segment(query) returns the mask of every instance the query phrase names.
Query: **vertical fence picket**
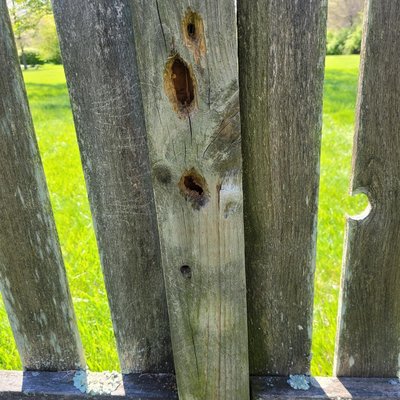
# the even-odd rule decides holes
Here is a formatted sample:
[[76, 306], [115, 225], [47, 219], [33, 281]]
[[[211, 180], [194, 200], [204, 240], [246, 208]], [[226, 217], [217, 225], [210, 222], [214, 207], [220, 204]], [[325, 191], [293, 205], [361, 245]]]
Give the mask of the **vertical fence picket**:
[[255, 375], [270, 374], [304, 373], [309, 372], [312, 323], [313, 283], [315, 260], [322, 94], [325, 43], [326, 0], [297, 1], [287, 0], [238, 0], [240, 100], [242, 128], [244, 200], [249, 336], [250, 373]]
[[7, 8], [6, 0], [0, 0], [0, 285], [1, 291], [24, 368], [34, 370], [66, 370], [80, 368], [85, 366], [82, 348], [77, 328], [56, 229], [52, 213], [45, 179], [34, 131]]
[[173, 367], [166, 301], [160, 255], [159, 243], [148, 157], [141, 98], [137, 72], [130, 6], [128, 1], [91, 0], [82, 2], [53, 0], [54, 10], [85, 176], [111, 312], [121, 366], [123, 373], [146, 372], [173, 372]]
[[180, 399], [213, 399], [246, 400], [249, 395], [243, 228], [242, 211], [240, 124], [237, 73], [237, 43], [235, 0], [150, 1], [132, 1], [136, 45], [152, 167], [153, 179], [171, 328], [171, 333]]
[[342, 280], [337, 343], [335, 358], [335, 373], [340, 376], [396, 376], [400, 370], [400, 201], [400, 77], [399, 73], [400, 53], [400, 31], [399, 27], [400, 1], [367, 0], [366, 5], [361, 70], [357, 108], [356, 129], [353, 158], [352, 194], [366, 193], [372, 206], [370, 212], [355, 218], [348, 218]]

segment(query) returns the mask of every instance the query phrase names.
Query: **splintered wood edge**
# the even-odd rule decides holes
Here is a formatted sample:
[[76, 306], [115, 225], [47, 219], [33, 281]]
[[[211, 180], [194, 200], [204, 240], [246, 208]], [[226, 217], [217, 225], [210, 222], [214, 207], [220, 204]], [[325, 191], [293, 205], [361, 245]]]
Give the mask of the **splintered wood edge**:
[[318, 399], [345, 400], [349, 399], [356, 400], [400, 399], [400, 380], [395, 378], [345, 378], [323, 377], [313, 377], [309, 379], [310, 383], [310, 387], [308, 390], [294, 389], [289, 385], [287, 377], [252, 377], [251, 381], [252, 393], [252, 400], [263, 400], [278, 399], [282, 400], [289, 399], [303, 400]]
[[[169, 374], [135, 374], [123, 375], [123, 382], [111, 395], [90, 395], [79, 391], [73, 384], [74, 371], [60, 372], [38, 372], [0, 371], [0, 399], [30, 399], [39, 398], [60, 400], [61, 399], [116, 399], [120, 398], [127, 399], [153, 400], [157, 399], [178, 400], [174, 377]], [[307, 400], [316, 399], [346, 400], [348, 399], [357, 400], [400, 399], [400, 380], [385, 378], [343, 378], [321, 377], [311, 378], [310, 390], [293, 389], [289, 386], [287, 377], [251, 377], [252, 400], [287, 399]], [[98, 373], [100, 383], [102, 374]]]
[[[157, 399], [174, 400], [178, 400], [174, 375], [169, 374], [132, 374], [122, 375], [122, 383], [111, 394], [93, 395], [87, 393], [83, 393], [77, 388], [74, 385], [73, 379], [76, 371], [52, 372], [42, 372], [0, 371], [0, 399], [46, 399], [53, 400], [67, 399], [71, 400], [80, 399], [122, 399], [153, 400]], [[99, 378], [99, 383], [105, 383], [106, 379], [102, 373], [90, 373]]]

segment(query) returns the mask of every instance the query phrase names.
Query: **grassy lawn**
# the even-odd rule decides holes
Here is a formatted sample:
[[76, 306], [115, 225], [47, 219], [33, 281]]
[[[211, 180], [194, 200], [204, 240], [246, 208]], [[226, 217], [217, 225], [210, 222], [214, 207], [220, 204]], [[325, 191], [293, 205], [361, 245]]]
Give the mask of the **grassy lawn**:
[[[45, 66], [40, 69], [24, 72], [34, 122], [46, 175], [77, 316], [89, 368], [93, 370], [110, 370], [119, 369], [106, 295], [100, 268], [85, 187], [62, 67]], [[352, 198], [348, 195], [355, 102], [359, 58], [355, 56], [336, 56], [327, 58], [327, 64], [324, 103], [324, 124], [322, 146], [320, 204], [313, 347], [313, 361], [312, 372], [316, 375], [328, 375], [332, 373], [333, 354], [343, 238], [346, 214], [354, 214], [364, 209], [367, 203], [365, 198]], [[0, 369], [21, 369], [21, 364], [17, 353], [3, 305], [0, 299]]]

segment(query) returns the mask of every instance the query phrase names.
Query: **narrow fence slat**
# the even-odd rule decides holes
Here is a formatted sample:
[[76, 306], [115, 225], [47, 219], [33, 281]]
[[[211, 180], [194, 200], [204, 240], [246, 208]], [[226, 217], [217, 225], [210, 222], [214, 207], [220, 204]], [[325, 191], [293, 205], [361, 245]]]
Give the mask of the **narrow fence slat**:
[[84, 367], [85, 363], [76, 323], [57, 234], [50, 203], [45, 179], [32, 122], [7, 8], [6, 0], [0, 0], [0, 288], [23, 365], [25, 369], [62, 370]]
[[237, 65], [237, 43], [235, 0], [149, 1], [132, 1], [136, 44], [152, 169], [172, 338], [179, 394], [181, 399], [212, 399], [247, 400], [249, 395], [244, 251], [241, 180], [241, 157]]
[[326, 20], [326, 0], [295, 1], [259, 0], [238, 0], [240, 101], [242, 128], [244, 201], [250, 372], [254, 375], [308, 373], [310, 364], [315, 257], [322, 99]]
[[90, 0], [82, 2], [54, 0], [53, 5], [81, 155], [113, 323], [121, 366], [123, 372], [172, 372], [173, 368], [168, 319], [157, 228], [149, 165], [143, 113], [136, 63], [130, 6], [128, 0]]
[[348, 218], [342, 277], [341, 296], [335, 365], [335, 373], [340, 376], [397, 376], [400, 370], [400, 187], [400, 37], [399, 21], [400, 1], [388, 1], [368, 0], [366, 4], [360, 83], [359, 89], [353, 159], [352, 194], [363, 193], [368, 195], [372, 208], [369, 214], [365, 213], [357, 218]]

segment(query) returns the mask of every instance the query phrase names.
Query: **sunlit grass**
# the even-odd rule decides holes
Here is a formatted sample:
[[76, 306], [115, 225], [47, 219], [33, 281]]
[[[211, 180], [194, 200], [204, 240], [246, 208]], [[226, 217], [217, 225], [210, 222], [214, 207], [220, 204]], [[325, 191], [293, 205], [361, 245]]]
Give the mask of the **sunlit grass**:
[[[38, 141], [46, 174], [59, 235], [88, 364], [92, 370], [111, 370], [119, 368], [105, 290], [100, 268], [76, 139], [62, 67], [45, 66], [38, 70], [32, 70], [24, 73]], [[331, 375], [332, 369], [337, 308], [345, 218], [345, 214], [355, 214], [364, 209], [367, 203], [365, 199], [351, 198], [348, 193], [351, 164], [351, 153], [359, 56], [333, 56], [327, 58], [326, 80], [325, 84], [322, 150], [318, 246], [315, 303], [315, 316], [313, 342], [313, 363], [312, 372], [317, 375]], [[21, 365], [3, 307], [1, 302], [0, 307], [0, 369], [20, 369]]]
[[318, 228], [317, 255], [317, 266], [315, 286], [315, 293], [312, 374], [317, 375], [331, 375], [332, 371], [337, 312], [345, 222], [345, 215], [357, 215], [366, 208], [368, 202], [364, 195], [349, 196], [349, 187], [351, 168], [351, 157], [354, 128], [355, 107], [358, 77], [359, 56], [328, 56], [326, 62], [324, 97], [323, 132], [322, 141]]
[[[65, 81], [62, 67], [54, 66], [45, 66], [37, 70], [31, 70], [24, 73], [32, 114], [48, 185], [55, 218], [75, 308], [88, 365], [92, 370], [119, 369], [109, 311], [90, 214], [84, 180]], [[3, 328], [0, 332], [0, 369], [20, 369], [21, 365], [11, 335], [3, 308], [0, 307], [0, 324]]]

